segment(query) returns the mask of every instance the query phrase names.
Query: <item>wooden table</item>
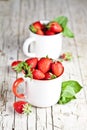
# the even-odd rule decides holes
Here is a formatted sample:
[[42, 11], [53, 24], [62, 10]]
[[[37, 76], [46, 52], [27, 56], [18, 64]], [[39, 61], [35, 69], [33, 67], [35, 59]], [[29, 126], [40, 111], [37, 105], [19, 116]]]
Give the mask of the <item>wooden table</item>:
[[[3, 102], [0, 97], [0, 101], [0, 130], [87, 130], [87, 9], [86, 11], [87, 5], [87, 0], [11, 0], [3, 1], [5, 0], [0, 0], [0, 96], [2, 92], [3, 100]], [[57, 104], [51, 107], [47, 108], [42, 108], [44, 109], [32, 107], [32, 113], [28, 116], [24, 115], [20, 115], [14, 112], [13, 106], [13, 102], [20, 99], [18, 99], [13, 95], [12, 90], [12, 85], [15, 79], [21, 75], [16, 74], [11, 68], [11, 63], [15, 60], [22, 59], [22, 60], [27, 58], [23, 53], [22, 48], [23, 42], [24, 44], [25, 39], [29, 37], [29, 32], [28, 27], [31, 22], [38, 20], [42, 20], [46, 19], [50, 20], [56, 17], [61, 16], [59, 15], [63, 15], [68, 17], [69, 21], [69, 26], [73, 31], [76, 37], [72, 39], [63, 37], [63, 47], [62, 52], [71, 52], [74, 58], [70, 61], [64, 61], [64, 65], [65, 69], [63, 77], [63, 81], [70, 80], [70, 79], [78, 81], [83, 87], [83, 88], [77, 95], [77, 99], [70, 102], [65, 105], [61, 105]]]

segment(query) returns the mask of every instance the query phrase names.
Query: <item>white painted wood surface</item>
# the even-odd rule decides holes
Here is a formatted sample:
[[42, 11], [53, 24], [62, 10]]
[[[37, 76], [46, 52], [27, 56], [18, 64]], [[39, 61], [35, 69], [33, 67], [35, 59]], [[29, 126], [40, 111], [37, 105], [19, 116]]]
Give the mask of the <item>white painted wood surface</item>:
[[[4, 96], [4, 103], [0, 97], [0, 130], [87, 130], [87, 10], [86, 12], [87, 4], [87, 0], [10, 0], [6, 1], [2, 0], [0, 2], [0, 94], [1, 96], [1, 92]], [[25, 59], [27, 57], [23, 54], [22, 50], [22, 46], [24, 41], [29, 35], [28, 28], [29, 24], [33, 22], [33, 21], [47, 19], [49, 20], [61, 15], [64, 15], [68, 17], [69, 21], [69, 26], [73, 31], [75, 34], [75, 39], [63, 38], [63, 48], [62, 52], [66, 52], [68, 51], [72, 53], [73, 54], [73, 58], [71, 62], [64, 62], [65, 70], [63, 80], [67, 80], [71, 79], [76, 80], [83, 86], [83, 88], [77, 96], [77, 99], [65, 105], [61, 105], [57, 104], [52, 107], [42, 109], [33, 107], [32, 109], [32, 113], [28, 116], [22, 115], [15, 113], [12, 106], [14, 101], [19, 99], [15, 98], [15, 97], [12, 92], [12, 84], [14, 81], [18, 76], [17, 74], [12, 71], [10, 65], [13, 60], [21, 59]]]

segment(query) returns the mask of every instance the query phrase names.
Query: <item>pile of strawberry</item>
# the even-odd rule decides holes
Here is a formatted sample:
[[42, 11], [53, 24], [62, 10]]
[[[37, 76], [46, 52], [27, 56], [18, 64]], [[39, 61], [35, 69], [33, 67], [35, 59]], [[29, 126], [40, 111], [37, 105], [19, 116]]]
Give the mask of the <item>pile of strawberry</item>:
[[53, 79], [60, 76], [64, 72], [64, 68], [61, 62], [57, 61], [47, 57], [43, 57], [39, 59], [40, 58], [34, 57], [33, 58], [29, 58], [24, 61], [18, 61], [20, 60], [16, 61], [13, 61], [11, 65], [12, 68], [17, 72], [23, 72], [26, 78], [27, 77], [28, 77], [39, 80], [46, 80]]
[[39, 21], [35, 21], [37, 22], [32, 23], [29, 27], [30, 30], [34, 33], [41, 35], [52, 35], [62, 32], [62, 30], [63, 30], [61, 25], [57, 22], [56, 21], [48, 22], [47, 24], [43, 24]]

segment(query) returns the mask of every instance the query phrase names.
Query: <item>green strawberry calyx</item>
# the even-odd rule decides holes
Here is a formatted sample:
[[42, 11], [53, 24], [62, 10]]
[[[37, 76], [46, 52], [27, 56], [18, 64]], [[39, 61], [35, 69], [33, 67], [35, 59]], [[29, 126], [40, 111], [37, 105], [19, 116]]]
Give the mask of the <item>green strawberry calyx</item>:
[[32, 78], [32, 75], [31, 66], [29, 66], [26, 62], [22, 61], [24, 62], [20, 62], [16, 67], [15, 65], [14, 69], [17, 73], [18, 71], [18, 73], [23, 71], [25, 75], [25, 77], [29, 77]]
[[32, 32], [36, 33], [37, 31], [37, 29], [32, 25], [30, 25], [29, 28]]
[[23, 114], [25, 114], [29, 115], [32, 111], [32, 109], [31, 111], [32, 107], [29, 103], [25, 103], [27, 104], [23, 105]]

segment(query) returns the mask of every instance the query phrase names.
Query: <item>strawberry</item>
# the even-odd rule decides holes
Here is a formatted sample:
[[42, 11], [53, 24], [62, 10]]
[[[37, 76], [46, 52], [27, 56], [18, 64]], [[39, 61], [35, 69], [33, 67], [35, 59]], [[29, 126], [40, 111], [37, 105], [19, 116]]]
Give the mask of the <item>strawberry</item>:
[[45, 80], [53, 79], [56, 78], [56, 75], [52, 74], [51, 72], [47, 72], [46, 74], [45, 72]]
[[36, 33], [36, 34], [43, 35], [44, 35], [44, 32], [40, 29], [38, 29]]
[[57, 22], [53, 21], [54, 22], [50, 22], [48, 25], [48, 27], [50, 30], [51, 31], [55, 33], [59, 33], [62, 32], [62, 28]]
[[70, 61], [72, 58], [72, 54], [69, 52], [65, 52], [67, 53], [64, 53], [60, 55], [60, 59], [67, 61]]
[[29, 29], [33, 32], [40, 35], [44, 35], [43, 29], [44, 27], [44, 25], [39, 22], [41, 21], [37, 21], [35, 22], [29, 26]]
[[41, 29], [43, 29], [43, 23], [42, 25], [40, 21], [37, 21], [32, 24], [34, 27], [35, 28], [38, 30]]
[[47, 35], [54, 35], [55, 33], [49, 30], [48, 30], [44, 33]]
[[40, 80], [45, 78], [45, 77], [44, 73], [37, 69], [34, 69], [32, 73], [33, 75], [33, 79], [37, 79]]
[[19, 113], [20, 114], [27, 113], [25, 114], [30, 114], [31, 110], [31, 106], [28, 102], [22, 101], [16, 101], [18, 102], [14, 102], [13, 106], [15, 111]]
[[17, 61], [13, 61], [11, 65], [11, 66], [14, 70], [16, 66], [19, 66], [17, 65], [23, 61], [17, 60]]
[[64, 72], [64, 68], [61, 62], [57, 61], [56, 61], [52, 63], [51, 66], [52, 73], [58, 77], [59, 76]]
[[35, 68], [37, 66], [38, 58], [36, 57], [32, 58], [30, 58], [25, 61], [30, 67], [31, 65], [31, 68]]
[[41, 58], [38, 62], [38, 69], [42, 71], [44, 73], [48, 72], [50, 69], [52, 61], [53, 60], [47, 57], [45, 57]]

